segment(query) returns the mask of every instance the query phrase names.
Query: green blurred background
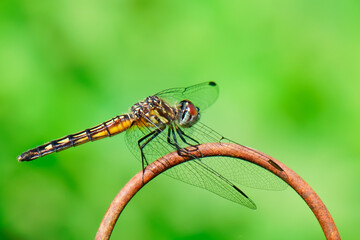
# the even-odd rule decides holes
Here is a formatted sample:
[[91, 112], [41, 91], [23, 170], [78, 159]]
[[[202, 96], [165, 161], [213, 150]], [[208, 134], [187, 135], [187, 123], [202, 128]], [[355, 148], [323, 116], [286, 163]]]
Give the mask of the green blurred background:
[[[131, 105], [145, 97], [167, 88], [188, 86], [208, 80], [217, 82], [220, 88], [219, 100], [201, 117], [203, 122], [234, 141], [253, 147], [278, 159], [296, 171], [315, 189], [329, 209], [344, 239], [355, 239], [358, 232], [360, 205], [359, 176], [360, 136], [360, 2], [356, 0], [334, 1], [252, 1], [223, 0], [167, 1], [65, 0], [59, 1], [1, 0], [0, 6], [0, 239], [90, 239], [94, 237], [102, 217], [111, 201], [121, 188], [141, 167], [128, 150], [121, 135], [48, 156], [29, 163], [18, 163], [16, 158], [21, 152], [53, 139], [91, 127], [128, 110]], [[112, 239], [324, 239], [320, 225], [308, 207], [292, 189], [278, 192], [244, 189], [258, 205], [258, 209], [253, 211], [212, 194], [161, 175], [144, 188], [129, 204], [118, 221]]]

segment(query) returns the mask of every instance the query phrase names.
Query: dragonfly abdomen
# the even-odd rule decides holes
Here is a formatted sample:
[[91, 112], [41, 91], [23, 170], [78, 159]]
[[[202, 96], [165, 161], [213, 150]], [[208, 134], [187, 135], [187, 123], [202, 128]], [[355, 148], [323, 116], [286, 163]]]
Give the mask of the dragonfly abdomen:
[[71, 134], [62, 138], [58, 139], [52, 141], [27, 151], [18, 156], [18, 161], [30, 161], [35, 159], [49, 154], [54, 152], [58, 152], [66, 149], [73, 146], [77, 146], [85, 143], [91, 141], [95, 141], [106, 137], [110, 137], [114, 135], [118, 134], [124, 131], [130, 127], [134, 119], [129, 114], [124, 114], [113, 118], [103, 123], [96, 126], [74, 134]]

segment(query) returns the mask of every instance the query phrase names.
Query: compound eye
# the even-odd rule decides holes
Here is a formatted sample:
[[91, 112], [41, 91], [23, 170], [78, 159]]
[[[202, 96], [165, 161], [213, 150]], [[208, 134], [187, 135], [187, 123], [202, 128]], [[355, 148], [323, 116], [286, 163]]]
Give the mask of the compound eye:
[[179, 103], [178, 108], [179, 112], [177, 113], [179, 114], [178, 117], [179, 125], [186, 128], [190, 127], [198, 121], [200, 117], [200, 115], [198, 111], [199, 109], [192, 104], [193, 103], [188, 100], [184, 100]]
[[197, 108], [190, 102], [189, 101], [188, 107], [190, 115], [195, 116], [198, 114], [198, 108]]

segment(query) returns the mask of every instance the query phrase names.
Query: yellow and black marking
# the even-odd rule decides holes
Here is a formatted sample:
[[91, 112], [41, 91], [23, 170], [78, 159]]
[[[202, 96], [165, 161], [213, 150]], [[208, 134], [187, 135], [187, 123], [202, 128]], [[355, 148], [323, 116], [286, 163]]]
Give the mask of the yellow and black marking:
[[30, 161], [35, 159], [49, 154], [54, 152], [58, 152], [66, 149], [70, 147], [74, 147], [90, 141], [95, 141], [106, 137], [110, 137], [114, 135], [118, 134], [128, 129], [132, 124], [134, 120], [129, 114], [124, 114], [111, 119], [103, 123], [96, 126], [74, 134], [71, 134], [67, 136], [50, 142], [29, 150], [23, 153], [17, 158], [19, 162], [26, 161]]

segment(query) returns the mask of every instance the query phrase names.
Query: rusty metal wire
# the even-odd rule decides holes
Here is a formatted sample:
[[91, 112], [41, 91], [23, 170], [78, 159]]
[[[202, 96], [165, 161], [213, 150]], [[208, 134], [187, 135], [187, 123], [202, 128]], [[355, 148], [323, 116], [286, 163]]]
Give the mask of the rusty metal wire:
[[[245, 160], [267, 169], [285, 181], [303, 198], [315, 215], [319, 222], [327, 239], [335, 240], [336, 239], [341, 239], [336, 226], [329, 212], [324, 204], [315, 192], [302, 178], [289, 168], [277, 160], [265, 154], [247, 147], [239, 145], [227, 143], [208, 143], [197, 146], [203, 157], [218, 156], [224, 156], [238, 158]], [[146, 167], [145, 172], [141, 171], [134, 176], [120, 191], [114, 199], [108, 209], [100, 225], [95, 239], [109, 239], [116, 222], [123, 209], [135, 194], [147, 183], [161, 173], [176, 165], [193, 159], [180, 156], [174, 152], [153, 162]], [[276, 164], [282, 168], [284, 172], [276, 168]], [[269, 164], [269, 160], [277, 163], [273, 165]], [[198, 157], [202, 157], [199, 155], [193, 154]]]

